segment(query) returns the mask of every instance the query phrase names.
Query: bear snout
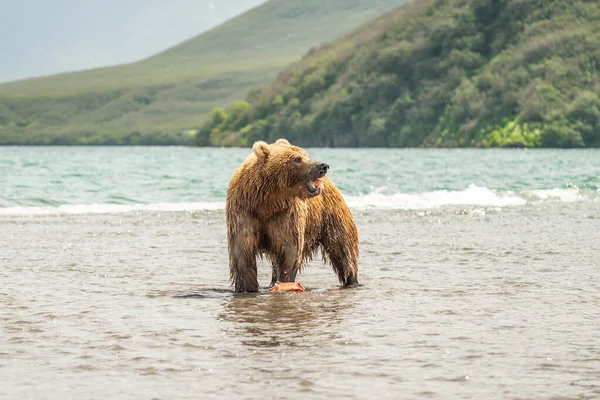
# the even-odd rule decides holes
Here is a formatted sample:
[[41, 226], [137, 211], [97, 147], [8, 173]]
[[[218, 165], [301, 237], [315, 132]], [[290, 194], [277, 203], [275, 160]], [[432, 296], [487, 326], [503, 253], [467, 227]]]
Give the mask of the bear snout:
[[329, 165], [325, 163], [321, 163], [316, 166], [314, 174], [314, 177], [318, 179], [319, 178], [321, 178], [326, 175], [327, 172], [329, 168]]

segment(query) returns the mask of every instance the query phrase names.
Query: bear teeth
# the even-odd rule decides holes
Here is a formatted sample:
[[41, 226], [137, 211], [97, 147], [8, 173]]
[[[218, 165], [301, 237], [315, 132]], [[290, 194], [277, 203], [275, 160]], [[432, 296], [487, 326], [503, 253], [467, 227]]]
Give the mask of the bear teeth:
[[320, 182], [317, 180], [309, 180], [306, 184], [307, 189], [309, 193], [315, 195], [320, 193], [321, 191], [321, 189], [319, 185]]

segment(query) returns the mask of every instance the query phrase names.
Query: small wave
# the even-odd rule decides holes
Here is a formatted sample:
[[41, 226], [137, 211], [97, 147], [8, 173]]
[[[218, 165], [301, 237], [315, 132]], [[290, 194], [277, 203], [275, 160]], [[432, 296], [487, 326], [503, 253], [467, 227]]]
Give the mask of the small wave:
[[524, 193], [535, 199], [544, 200], [558, 200], [564, 202], [574, 202], [583, 200], [584, 196], [580, 190], [573, 188], [568, 189], [561, 189], [539, 190], [533, 190]]
[[123, 213], [143, 211], [162, 211], [166, 212], [179, 211], [219, 210], [225, 207], [225, 202], [201, 202], [197, 203], [165, 203], [124, 205], [112, 204], [90, 204], [62, 205], [54, 207], [23, 207], [25, 206], [0, 208], [0, 215], [9, 216], [32, 216], [55, 215], [101, 214]]
[[[572, 202], [584, 200], [588, 197], [578, 189], [566, 189], [534, 190], [518, 193], [510, 191], [500, 192], [483, 187], [472, 185], [461, 191], [452, 191], [444, 190], [411, 194], [407, 193], [400, 193], [388, 195], [375, 191], [365, 195], [356, 196], [348, 195], [343, 196], [351, 209], [386, 209], [413, 210], [432, 209], [449, 206], [509, 207], [522, 206], [532, 202], [549, 201]], [[225, 210], [225, 201], [214, 202], [170, 203], [142, 204], [86, 204], [51, 206], [21, 206], [0, 208], [0, 216], [28, 216], [124, 213], [146, 211], [169, 212], [186, 212], [216, 210]]]
[[487, 206], [496, 207], [519, 206], [526, 205], [528, 200], [512, 192], [499, 193], [484, 187], [479, 187], [471, 184], [466, 190], [460, 191], [450, 191], [444, 190], [412, 194], [401, 193], [390, 195], [386, 195], [375, 192], [361, 196], [346, 196], [347, 203], [352, 208], [373, 208], [396, 209], [412, 210], [417, 209], [429, 209], [452, 205], [473, 206]]
[[402, 193], [387, 195], [375, 191], [366, 195], [356, 196], [344, 196], [350, 208], [365, 209], [363, 208], [415, 210], [439, 208], [445, 206], [469, 206], [506, 207], [523, 206], [529, 203], [543, 201], [575, 202], [596, 197], [586, 195], [578, 189], [570, 188], [566, 189], [532, 190], [518, 193], [511, 191], [500, 192], [471, 184], [467, 189], [460, 191], [452, 191], [444, 190], [412, 194]]

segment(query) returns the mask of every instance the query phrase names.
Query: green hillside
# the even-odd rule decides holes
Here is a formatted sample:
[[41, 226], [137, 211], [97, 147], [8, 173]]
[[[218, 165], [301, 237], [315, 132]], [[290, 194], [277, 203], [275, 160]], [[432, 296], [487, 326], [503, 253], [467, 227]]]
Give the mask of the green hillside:
[[198, 132], [197, 145], [247, 145], [258, 139], [271, 140], [283, 136], [302, 146], [455, 146], [600, 147], [600, 2], [594, 0], [421, 0], [390, 12], [347, 35], [313, 52], [283, 71], [273, 83], [227, 109], [213, 109], [210, 120]]
[[218, 105], [226, 105], [234, 99], [242, 97], [252, 85], [268, 83], [289, 63], [298, 59], [312, 47], [335, 38], [368, 20], [403, 3], [404, 0], [271, 0], [209, 31], [150, 58], [131, 64], [19, 81], [0, 85], [0, 144], [90, 144], [185, 143], [191, 139], [185, 131], [204, 123], [208, 111]]

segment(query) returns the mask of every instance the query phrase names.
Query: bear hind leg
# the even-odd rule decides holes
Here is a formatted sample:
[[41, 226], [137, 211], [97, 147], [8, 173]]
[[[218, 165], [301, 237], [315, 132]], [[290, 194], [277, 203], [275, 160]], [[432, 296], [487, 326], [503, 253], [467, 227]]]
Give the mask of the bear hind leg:
[[358, 246], [354, 244], [344, 243], [336, 243], [330, 239], [324, 241], [322, 248], [323, 255], [331, 264], [341, 284], [345, 287], [356, 285], [358, 285]]
[[357, 266], [356, 257], [340, 252], [337, 255], [334, 251], [332, 255], [331, 252], [328, 256], [334, 270], [338, 276], [339, 281], [346, 287], [356, 285], [358, 284], [358, 270]]

